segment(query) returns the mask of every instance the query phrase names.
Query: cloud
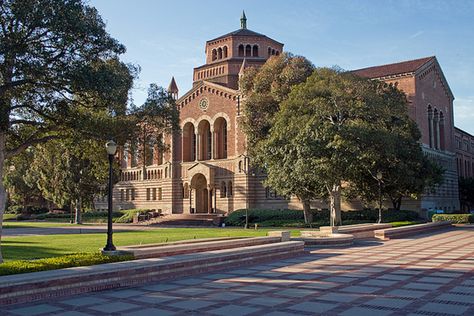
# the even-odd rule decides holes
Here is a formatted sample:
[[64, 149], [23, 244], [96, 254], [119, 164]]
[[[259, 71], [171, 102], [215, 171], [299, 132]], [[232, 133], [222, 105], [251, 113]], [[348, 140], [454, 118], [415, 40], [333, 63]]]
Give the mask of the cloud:
[[420, 36], [426, 32], [423, 31], [419, 31], [409, 36], [410, 39], [414, 39]]

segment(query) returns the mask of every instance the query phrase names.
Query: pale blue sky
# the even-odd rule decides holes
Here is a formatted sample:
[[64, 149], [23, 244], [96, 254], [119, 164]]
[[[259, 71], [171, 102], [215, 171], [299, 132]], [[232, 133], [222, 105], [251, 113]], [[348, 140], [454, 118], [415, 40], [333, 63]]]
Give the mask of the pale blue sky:
[[474, 134], [474, 1], [399, 0], [395, 1], [369, 0], [336, 1], [294, 0], [241, 0], [237, 1], [193, 0], [90, 0], [90, 4], [97, 8], [105, 21], [109, 32], [127, 47], [127, 52], [123, 57], [124, 61], [139, 64], [142, 70], [133, 95], [136, 103], [140, 104], [145, 100], [147, 86], [152, 82], [167, 88], [171, 76], [175, 76], [181, 95], [191, 87], [193, 68], [205, 62], [204, 47], [205, 41], [239, 28], [241, 12], [244, 8], [248, 19], [247, 25], [249, 29], [266, 35], [285, 44], [284, 50], [307, 57], [317, 66], [330, 66], [337, 65], [345, 69], [354, 69], [436, 55], [455, 97], [455, 125]]

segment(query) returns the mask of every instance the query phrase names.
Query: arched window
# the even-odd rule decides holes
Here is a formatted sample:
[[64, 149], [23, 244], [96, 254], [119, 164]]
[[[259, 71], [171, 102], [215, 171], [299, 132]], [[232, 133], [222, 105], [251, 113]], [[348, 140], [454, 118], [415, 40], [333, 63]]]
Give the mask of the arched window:
[[238, 47], [238, 56], [240, 57], [244, 57], [244, 45], [242, 44], [241, 43]]
[[164, 178], [168, 178], [168, 167], [165, 167], [165, 169]]
[[227, 196], [230, 197], [234, 194], [233, 193], [232, 181], [229, 181], [228, 183], [227, 192]]
[[251, 55], [251, 49], [252, 51], [251, 45], [246, 45], [245, 50], [245, 55], [246, 57], [250, 57]]
[[275, 55], [275, 49], [272, 49], [272, 55]]
[[132, 154], [131, 161], [131, 167], [136, 167], [138, 165], [138, 161], [139, 155], [138, 146], [135, 141], [135, 143], [132, 144], [131, 149]]
[[199, 123], [198, 128], [199, 145], [198, 152], [198, 160], [206, 160], [211, 159], [212, 143], [212, 136], [210, 130], [210, 124], [207, 120], [203, 120]]
[[441, 150], [445, 150], [445, 130], [444, 115], [442, 111], [440, 111], [439, 116], [439, 136], [440, 140], [439, 142], [439, 146]]
[[270, 58], [272, 50], [271, 47], [268, 47], [268, 55]]
[[223, 181], [222, 180], [220, 192], [220, 197], [223, 198], [227, 197], [227, 192], [226, 183]]
[[154, 143], [156, 143], [152, 140], [151, 140], [144, 146], [145, 152], [145, 165], [148, 166], [153, 165], [154, 155]]
[[434, 112], [433, 118], [434, 128], [434, 147], [435, 149], [439, 149], [439, 139], [440, 141], [439, 134], [439, 113], [437, 109], [435, 107]]
[[213, 49], [212, 52], [212, 61], [215, 61], [217, 58], [217, 53], [216, 49]]
[[223, 49], [223, 58], [227, 58], [228, 56], [228, 50], [227, 46], [224, 46]]
[[195, 159], [195, 144], [196, 142], [195, 129], [194, 125], [190, 122], [189, 122], [184, 125], [183, 129], [182, 138], [182, 146], [183, 162], [187, 162], [196, 160]]
[[275, 55], [278, 56], [279, 56], [279, 51], [276, 51]]
[[429, 147], [432, 148], [434, 147], [434, 138], [433, 134], [434, 129], [433, 120], [433, 111], [431, 105], [428, 105], [428, 111], [427, 109], [428, 119], [428, 129], [429, 143]]
[[228, 141], [227, 130], [227, 121], [222, 117], [218, 117], [220, 118], [217, 118], [214, 124], [214, 142], [215, 146], [214, 151], [214, 158], [218, 159], [222, 159], [227, 158], [227, 145]]
[[259, 53], [258, 55], [258, 45], [254, 45], [253, 47], [252, 56], [254, 57], [258, 57]]
[[242, 161], [239, 161], [238, 166], [239, 173], [243, 172], [242, 171], [242, 167], [243, 163]]
[[123, 162], [122, 167], [127, 168], [129, 165], [129, 160], [130, 150], [129, 145], [127, 142], [124, 146], [123, 155]]
[[216, 58], [221, 59], [223, 58], [223, 53], [222, 48], [218, 48], [218, 54], [217, 52], [218, 57]]

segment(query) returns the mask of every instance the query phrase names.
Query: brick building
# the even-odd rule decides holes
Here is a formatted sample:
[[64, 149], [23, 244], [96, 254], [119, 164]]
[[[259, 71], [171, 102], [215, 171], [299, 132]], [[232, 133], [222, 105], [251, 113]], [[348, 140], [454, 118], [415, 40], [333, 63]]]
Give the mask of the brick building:
[[[239, 74], [247, 67], [261, 67], [269, 57], [282, 53], [283, 44], [266, 36], [247, 29], [245, 14], [242, 15], [240, 29], [208, 41], [205, 45], [206, 61], [204, 65], [194, 68], [192, 88], [178, 98], [178, 87], [173, 77], [168, 90], [175, 96], [180, 112], [180, 124], [183, 131], [178, 135], [164, 135], [164, 140], [171, 148], [170, 152], [160, 153], [154, 145], [148, 149], [150, 158], [143, 162], [139, 161], [137, 150], [126, 146], [119, 154], [123, 168], [120, 182], [114, 188], [115, 207], [123, 209], [134, 208], [160, 209], [165, 213], [224, 213], [243, 208], [301, 208], [301, 204], [294, 198], [289, 199], [281, 197], [261, 184], [262, 176], [254, 174], [249, 167], [244, 134], [239, 126], [242, 116], [242, 102], [238, 87]], [[453, 96], [435, 56], [411, 61], [356, 70], [359, 75], [396, 84], [408, 97], [410, 115], [418, 124], [422, 132], [422, 146], [425, 153], [440, 163], [446, 170], [445, 182], [433, 194], [429, 194], [416, 201], [412, 200], [403, 202], [402, 208], [418, 209], [441, 208], [448, 210], [459, 209], [455, 148], [453, 144], [455, 129], [453, 123]], [[361, 208], [360, 202], [350, 201], [343, 204], [343, 209]], [[324, 207], [321, 203], [315, 202], [313, 207]]]
[[453, 104], [454, 96], [435, 56], [413, 60], [391, 64], [372, 67], [357, 70], [353, 72], [363, 77], [379, 80], [394, 84], [407, 95], [409, 115], [415, 120], [422, 134], [421, 145], [425, 154], [442, 166], [445, 171], [444, 182], [436, 188], [435, 192], [426, 194], [420, 199], [416, 200], [408, 199], [402, 202], [403, 209], [421, 210], [426, 209], [440, 209], [451, 211], [459, 209], [458, 174], [456, 167], [456, 153], [454, 143], [454, 134], [455, 130], [454, 123]]
[[455, 126], [454, 135], [454, 144], [456, 155], [457, 170], [459, 177], [468, 178], [474, 177], [474, 136], [456, 127]]

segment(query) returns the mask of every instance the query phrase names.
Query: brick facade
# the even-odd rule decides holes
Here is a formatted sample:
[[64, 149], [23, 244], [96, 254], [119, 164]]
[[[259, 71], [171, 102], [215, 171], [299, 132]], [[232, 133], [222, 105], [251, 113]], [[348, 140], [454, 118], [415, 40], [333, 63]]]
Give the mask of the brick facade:
[[[127, 148], [119, 154], [123, 167], [121, 180], [114, 188], [115, 209], [140, 208], [157, 209], [165, 213], [227, 213], [237, 209], [252, 207], [265, 208], [301, 208], [301, 204], [294, 198], [286, 199], [263, 187], [261, 182], [264, 178], [249, 171], [246, 153], [246, 138], [239, 124], [242, 117], [242, 103], [238, 88], [238, 80], [241, 69], [247, 67], [261, 67], [269, 57], [282, 53], [284, 45], [262, 34], [248, 30], [244, 19], [241, 29], [209, 41], [205, 45], [206, 61], [204, 65], [194, 68], [192, 89], [179, 98], [177, 86], [173, 77], [169, 90], [177, 98], [176, 102], [180, 112], [181, 133], [177, 135], [167, 135], [163, 138], [172, 150], [162, 153], [157, 148], [149, 149], [153, 154], [152, 161], [144, 164], [136, 155], [133, 148]], [[439, 162], [446, 170], [444, 183], [438, 187], [435, 193], [424, 195], [420, 200], [405, 200], [401, 206], [405, 209], [421, 210], [433, 208], [449, 210], [459, 209], [456, 161], [454, 147], [453, 96], [435, 56], [411, 61], [356, 70], [357, 74], [369, 78], [381, 80], [397, 85], [407, 96], [410, 116], [417, 122], [422, 134], [422, 146], [427, 155]], [[361, 201], [345, 201], [343, 209], [356, 209], [362, 207]], [[315, 201], [313, 207], [326, 207], [324, 203]], [[472, 175], [474, 161], [470, 155], [470, 169]]]

